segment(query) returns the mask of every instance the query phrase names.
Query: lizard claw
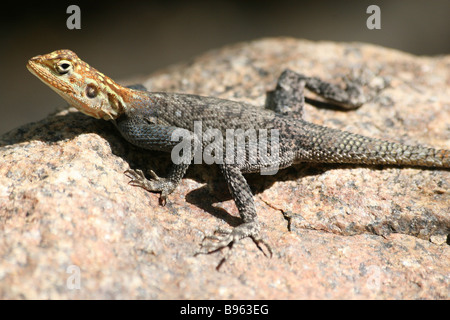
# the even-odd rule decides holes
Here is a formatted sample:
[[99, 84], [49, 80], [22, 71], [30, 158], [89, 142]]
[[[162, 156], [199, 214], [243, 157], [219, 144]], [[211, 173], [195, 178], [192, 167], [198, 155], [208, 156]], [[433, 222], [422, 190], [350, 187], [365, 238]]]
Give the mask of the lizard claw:
[[148, 180], [145, 176], [142, 170], [138, 169], [137, 170], [129, 169], [124, 172], [127, 177], [131, 179], [129, 182], [130, 185], [140, 187], [148, 191], [153, 192], [162, 192], [159, 200], [160, 205], [165, 206], [167, 202], [167, 196], [172, 193], [175, 187], [174, 183], [170, 180], [165, 178], [161, 178], [152, 170], [149, 171], [149, 175], [151, 176], [151, 180]]
[[[273, 253], [271, 247], [267, 241], [260, 237], [259, 232], [259, 225], [255, 221], [251, 222], [245, 223], [231, 230], [225, 229], [217, 229], [214, 235], [206, 236], [203, 240], [203, 242], [199, 251], [197, 251], [195, 255], [212, 253], [227, 247], [231, 247], [245, 237], [250, 237], [255, 243], [259, 250], [261, 250], [266, 257], [272, 257]], [[231, 249], [222, 260], [218, 267], [230, 256]], [[262, 244], [267, 249], [263, 250]]]
[[131, 179], [129, 182], [130, 185], [136, 186], [140, 186], [139, 182], [140, 183], [143, 180], [145, 180], [145, 177], [142, 171], [143, 170], [137, 169], [138, 170], [129, 169], [124, 172], [124, 173], [127, 177]]

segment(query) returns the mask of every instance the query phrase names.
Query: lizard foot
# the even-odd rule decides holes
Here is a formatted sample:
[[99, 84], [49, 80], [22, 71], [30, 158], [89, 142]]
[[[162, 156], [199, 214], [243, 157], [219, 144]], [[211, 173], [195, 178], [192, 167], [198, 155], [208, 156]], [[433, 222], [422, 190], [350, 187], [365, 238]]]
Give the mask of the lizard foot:
[[[250, 237], [266, 257], [272, 257], [273, 253], [271, 247], [266, 240], [262, 239], [258, 232], [260, 228], [258, 222], [252, 221], [240, 225], [231, 230], [219, 229], [215, 231], [216, 235], [206, 236], [203, 240], [202, 246], [196, 254], [208, 254], [222, 249], [228, 247], [232, 248], [233, 244], [238, 242], [245, 237]], [[218, 267], [230, 256], [231, 249], [222, 260]], [[262, 249], [262, 244], [266, 249], [266, 251]]]
[[354, 107], [358, 107], [372, 100], [384, 89], [389, 86], [390, 81], [388, 78], [379, 76], [378, 74], [372, 72], [367, 68], [352, 69], [350, 75], [345, 75], [344, 80], [346, 87], [345, 91], [347, 92], [350, 106], [351, 105]]
[[166, 178], [161, 178], [152, 170], [148, 171], [151, 177], [151, 180], [147, 180], [142, 170], [137, 169], [137, 170], [130, 169], [125, 171], [125, 175], [132, 180], [128, 181], [130, 185], [140, 187], [148, 191], [153, 192], [161, 192], [159, 203], [164, 206], [167, 201], [167, 196], [172, 193], [176, 186], [172, 181]]

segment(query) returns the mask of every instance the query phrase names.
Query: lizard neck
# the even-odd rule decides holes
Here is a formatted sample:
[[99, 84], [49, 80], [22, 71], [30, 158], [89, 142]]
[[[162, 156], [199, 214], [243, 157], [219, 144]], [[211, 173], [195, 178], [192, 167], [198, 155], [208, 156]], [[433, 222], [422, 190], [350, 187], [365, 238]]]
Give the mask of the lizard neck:
[[120, 91], [116, 93], [120, 96], [123, 103], [122, 112], [121, 114], [131, 112], [132, 110], [141, 109], [147, 108], [153, 101], [148, 94], [148, 92], [129, 88], [121, 86]]

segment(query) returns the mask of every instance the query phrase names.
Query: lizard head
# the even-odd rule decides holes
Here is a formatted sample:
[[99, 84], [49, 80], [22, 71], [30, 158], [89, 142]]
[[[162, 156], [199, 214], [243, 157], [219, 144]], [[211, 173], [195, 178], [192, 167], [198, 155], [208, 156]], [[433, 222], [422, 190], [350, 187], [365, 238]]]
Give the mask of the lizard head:
[[119, 85], [112, 80], [83, 61], [73, 52], [69, 50], [58, 50], [51, 53], [34, 57], [28, 61], [27, 69], [60, 95], [70, 104], [82, 112], [90, 116], [100, 119], [110, 120], [115, 119], [123, 112], [125, 103], [123, 99], [127, 92], [127, 89]]

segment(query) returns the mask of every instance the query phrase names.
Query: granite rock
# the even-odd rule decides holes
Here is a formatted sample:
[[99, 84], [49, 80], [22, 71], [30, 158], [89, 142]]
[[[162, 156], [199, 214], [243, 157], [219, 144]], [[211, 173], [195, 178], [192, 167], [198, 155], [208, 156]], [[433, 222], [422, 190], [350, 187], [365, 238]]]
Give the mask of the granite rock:
[[[169, 156], [139, 149], [127, 143], [109, 122], [92, 119], [71, 108], [51, 115], [39, 122], [27, 124], [0, 137], [0, 299], [11, 299], [354, 299], [450, 299], [450, 175], [449, 171], [411, 168], [329, 165], [307, 165], [295, 166], [268, 177], [250, 175], [248, 179], [255, 194], [256, 207], [266, 235], [275, 250], [273, 258], [266, 258], [248, 238], [235, 246], [229, 260], [216, 270], [224, 252], [194, 256], [205, 234], [210, 234], [219, 226], [227, 228], [239, 224], [237, 211], [217, 168], [213, 166], [193, 165], [164, 208], [158, 205], [158, 195], [130, 186], [123, 172], [129, 168], [153, 169], [161, 175], [166, 173]], [[142, 82], [150, 91], [173, 91], [215, 96], [263, 106], [266, 92], [274, 88], [278, 75], [286, 68], [339, 83], [343, 77], [355, 71], [370, 72], [375, 80], [390, 79], [390, 85], [371, 102], [352, 112], [306, 106], [304, 117], [309, 121], [335, 128], [393, 141], [450, 149], [450, 56], [418, 57], [394, 50], [361, 43], [314, 42], [287, 38], [274, 38], [236, 44], [206, 53], [186, 63], [167, 68], [145, 78], [131, 79], [123, 83]]]

